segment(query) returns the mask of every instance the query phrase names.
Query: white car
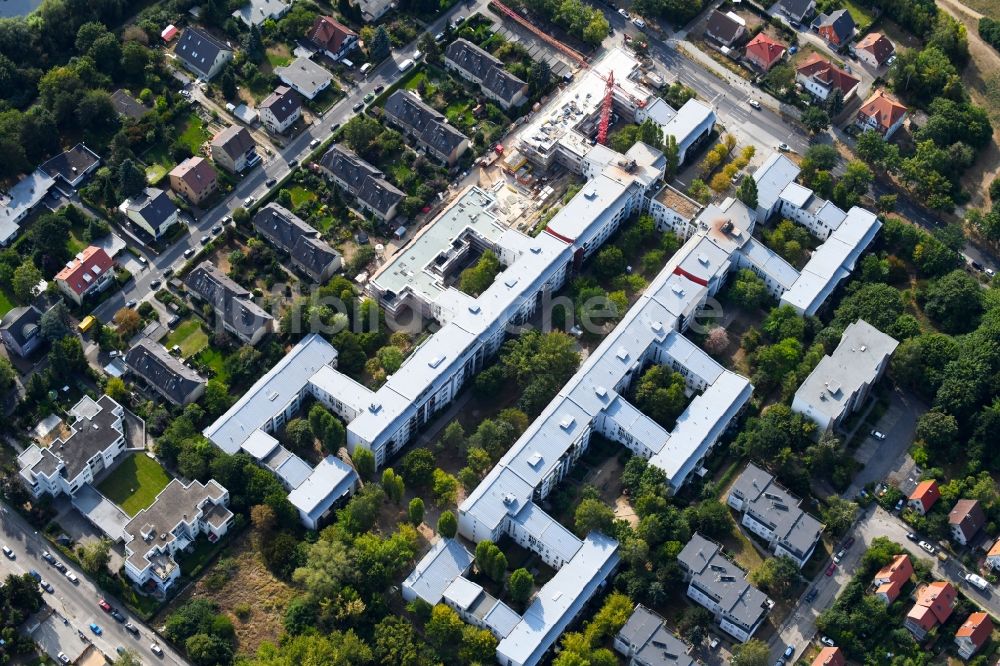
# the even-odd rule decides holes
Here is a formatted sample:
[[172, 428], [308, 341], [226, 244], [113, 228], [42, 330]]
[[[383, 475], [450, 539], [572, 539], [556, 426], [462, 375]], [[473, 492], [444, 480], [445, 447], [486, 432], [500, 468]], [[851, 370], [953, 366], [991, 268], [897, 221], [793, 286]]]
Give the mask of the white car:
[[750, 106], [755, 109], [760, 110], [761, 106], [760, 102], [754, 99], [749, 99], [748, 102], [749, 106]]
[[822, 636], [820, 640], [821, 643], [826, 646], [832, 647], [836, 646], [833, 640], [827, 636]]
[[7, 546], [3, 546], [2, 549], [3, 554], [10, 560], [14, 560], [16, 556], [15, 555], [12, 549]]
[[68, 656], [64, 653], [63, 652], [59, 652], [57, 656], [58, 656], [59, 661], [64, 664], [70, 664], [71, 662]]
[[624, 8], [620, 8], [619, 7], [618, 12], [623, 18], [628, 19], [630, 18], [628, 13]]
[[156, 643], [151, 643], [150, 650], [156, 655], [162, 657], [164, 653], [161, 647]]
[[52, 585], [43, 578], [39, 583], [40, 587], [44, 590], [49, 593], [54, 593], [54, 589]]
[[930, 554], [934, 554], [936, 551], [935, 547], [929, 543], [925, 541], [920, 541], [918, 544], [920, 548], [921, 548]]
[[965, 579], [970, 585], [972, 585], [981, 591], [984, 591], [988, 589], [990, 585], [988, 581], [976, 574], [969, 573], [971, 574], [966, 574]]
[[883, 433], [877, 430], [872, 430], [870, 434], [874, 438], [881, 441], [886, 439], [886, 435]]
[[74, 584], [79, 584], [79, 578], [71, 571], [66, 571], [64, 576]]

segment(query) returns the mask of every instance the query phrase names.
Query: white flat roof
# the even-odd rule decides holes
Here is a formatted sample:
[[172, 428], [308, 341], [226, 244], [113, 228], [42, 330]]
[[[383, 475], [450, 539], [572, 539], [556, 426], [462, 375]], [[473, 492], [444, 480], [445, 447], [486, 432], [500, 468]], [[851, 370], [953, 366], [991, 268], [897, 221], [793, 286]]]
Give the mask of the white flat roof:
[[322, 366], [309, 380], [316, 388], [332, 396], [357, 412], [366, 410], [374, 399], [375, 393], [353, 379], [329, 366]]
[[770, 209], [778, 200], [783, 190], [798, 177], [800, 170], [794, 163], [782, 154], [776, 152], [771, 154], [765, 162], [754, 172], [753, 177], [757, 183], [758, 197], [758, 209]]
[[315, 518], [324, 513], [338, 499], [348, 493], [358, 478], [355, 470], [335, 456], [331, 455], [322, 460], [302, 483], [289, 494], [288, 499], [298, 509]]
[[804, 208], [809, 199], [813, 196], [813, 191], [793, 181], [786, 185], [780, 194], [780, 198], [799, 208]]
[[467, 579], [463, 576], [459, 576], [444, 590], [443, 597], [449, 600], [459, 608], [466, 610], [472, 605], [484, 590], [481, 586]]
[[252, 432], [249, 438], [243, 443], [241, 448], [256, 459], [260, 460], [268, 456], [279, 444], [278, 440], [269, 434], [259, 429]]
[[446, 589], [458, 578], [468, 571], [473, 562], [473, 556], [458, 540], [442, 538], [435, 542], [431, 549], [418, 563], [412, 572], [403, 582], [403, 588], [411, 590], [414, 594], [432, 605], [439, 603]]

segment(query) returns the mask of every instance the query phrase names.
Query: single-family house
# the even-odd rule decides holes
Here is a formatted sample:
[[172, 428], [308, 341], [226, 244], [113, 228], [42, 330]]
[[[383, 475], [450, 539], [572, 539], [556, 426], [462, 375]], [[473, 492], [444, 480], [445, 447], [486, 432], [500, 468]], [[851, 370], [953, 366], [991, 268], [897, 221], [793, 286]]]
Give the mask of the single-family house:
[[874, 595], [888, 605], [895, 601], [903, 587], [909, 580], [914, 572], [911, 560], [907, 554], [899, 554], [888, 564], [877, 572], [872, 583], [875, 589]]
[[998, 538], [987, 553], [985, 564], [989, 567], [994, 570], [1000, 569], [1000, 538]]
[[14, 308], [6, 313], [0, 321], [0, 339], [7, 348], [9, 352], [22, 357], [27, 357], [40, 346], [43, 340], [40, 327], [41, 312], [31, 304], [27, 306]]
[[142, 379], [150, 387], [172, 404], [183, 406], [194, 402], [203, 395], [207, 382], [196, 372], [168, 352], [162, 345], [147, 338], [142, 338], [127, 352], [124, 358], [126, 366], [135, 376]]
[[733, 12], [724, 13], [718, 10], [713, 10], [706, 24], [704, 36], [720, 47], [731, 47], [739, 43], [747, 34], [745, 21]]
[[358, 34], [329, 16], [317, 16], [311, 28], [305, 33], [308, 39], [334, 61], [340, 60], [358, 44]]
[[182, 34], [175, 47], [174, 53], [183, 64], [202, 79], [208, 81], [218, 74], [226, 63], [232, 59], [234, 52], [232, 48], [226, 43], [209, 34], [206, 30], [196, 27], [188, 27]]
[[918, 640], [922, 640], [931, 629], [946, 622], [952, 613], [957, 597], [957, 592], [950, 582], [937, 581], [922, 586], [917, 590], [915, 603], [907, 614], [904, 625]]
[[78, 187], [88, 175], [98, 168], [100, 161], [100, 157], [82, 143], [78, 143], [73, 147], [53, 157], [41, 165], [40, 168], [54, 178], [73, 188]]
[[396, 7], [396, 0], [360, 0], [354, 5], [361, 10], [362, 20], [366, 23], [371, 23], [376, 21], [384, 15], [391, 9]]
[[255, 165], [260, 159], [256, 151], [256, 144], [249, 131], [243, 127], [232, 125], [219, 132], [211, 141], [211, 151], [212, 159], [220, 166], [233, 173], [240, 173], [247, 168]]
[[907, 116], [907, 108], [883, 89], [879, 89], [866, 100], [858, 110], [855, 125], [862, 131], [875, 130], [887, 140], [903, 125]]
[[640, 604], [636, 606], [631, 616], [615, 637], [613, 645], [614, 649], [626, 657], [630, 666], [695, 666], [697, 662], [690, 655], [691, 647], [682, 641], [665, 627], [663, 618]]
[[116, 89], [111, 96], [111, 101], [114, 108], [120, 117], [135, 120], [139, 120], [147, 113], [152, 110], [134, 97], [127, 90], [121, 89]]
[[126, 200], [119, 206], [119, 210], [133, 223], [144, 230], [155, 239], [160, 238], [170, 227], [178, 222], [179, 210], [165, 192], [157, 188], [147, 187], [142, 194]]
[[908, 498], [907, 505], [909, 508], [921, 515], [926, 515], [940, 497], [940, 491], [935, 479], [922, 481], [918, 484]]
[[959, 655], [964, 659], [969, 659], [989, 641], [993, 630], [993, 624], [989, 615], [981, 610], [970, 614], [965, 621], [957, 631], [954, 639]]
[[815, 0], [779, 0], [777, 7], [778, 11], [787, 17], [792, 24], [801, 24], [805, 22], [814, 15], [816, 8]]
[[93, 245], [88, 247], [69, 260], [66, 264], [55, 276], [56, 283], [61, 292], [76, 304], [81, 305], [84, 299], [92, 294], [99, 293], [114, 281], [114, 262], [104, 249]]
[[960, 545], [968, 545], [973, 538], [986, 523], [986, 515], [979, 501], [972, 499], [960, 499], [955, 504], [949, 514], [948, 518], [952, 539]]
[[783, 58], [786, 52], [785, 46], [762, 31], [747, 44], [745, 52], [745, 59], [764, 72], [768, 71]]
[[304, 56], [300, 56], [288, 65], [284, 67], [279, 67], [274, 70], [281, 81], [304, 97], [311, 100], [329, 87], [332, 81], [332, 75], [323, 67]]
[[895, 53], [895, 49], [892, 43], [884, 34], [877, 32], [873, 32], [867, 34], [854, 45], [853, 49], [858, 58], [863, 62], [874, 68], [882, 67]]
[[831, 646], [825, 646], [818, 654], [812, 662], [811, 666], [845, 666], [846, 662], [843, 652], [839, 647]]
[[278, 86], [269, 96], [262, 101], [258, 108], [259, 118], [267, 129], [277, 134], [281, 134], [288, 130], [301, 116], [301, 101], [298, 94], [287, 86]]
[[796, 68], [796, 81], [802, 85], [804, 89], [817, 99], [825, 101], [834, 90], [839, 91], [843, 100], [848, 100], [856, 91], [860, 83], [860, 79], [835, 66], [818, 54], [814, 53]]
[[416, 140], [417, 145], [442, 162], [452, 166], [470, 145], [469, 138], [449, 124], [445, 116], [427, 105], [411, 92], [403, 90], [396, 90], [386, 99], [383, 109], [384, 117], [409, 137]]
[[209, 161], [199, 156], [194, 156], [186, 159], [173, 168], [169, 173], [169, 181], [172, 191], [184, 197], [191, 203], [197, 206], [201, 204], [217, 190], [217, 174]]
[[0, 247], [6, 246], [15, 239], [20, 230], [20, 224], [48, 195], [55, 183], [55, 179], [40, 168], [35, 170], [23, 178], [7, 191], [0, 193]]
[[821, 14], [814, 24], [817, 33], [833, 47], [839, 48], [847, 44], [853, 36], [855, 29], [855, 22], [847, 9], [839, 9], [827, 14]]
[[291, 7], [290, 3], [283, 0], [251, 0], [246, 4], [232, 12], [232, 16], [243, 22], [245, 26], [260, 26], [267, 20], [277, 21], [287, 13]]
[[497, 103], [505, 110], [522, 104], [527, 100], [528, 87], [527, 83], [504, 69], [503, 62], [481, 48], [463, 38], [455, 39], [446, 49], [444, 61], [446, 68], [457, 73], [463, 78], [479, 85], [484, 95]]

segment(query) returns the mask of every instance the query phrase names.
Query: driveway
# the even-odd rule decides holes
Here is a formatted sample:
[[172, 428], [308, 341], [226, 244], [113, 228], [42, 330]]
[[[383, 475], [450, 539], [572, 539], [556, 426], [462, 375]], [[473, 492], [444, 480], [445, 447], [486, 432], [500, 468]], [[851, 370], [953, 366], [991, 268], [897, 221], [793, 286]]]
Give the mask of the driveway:
[[906, 453], [913, 441], [917, 418], [928, 408], [910, 392], [894, 389], [889, 395], [889, 407], [875, 425], [875, 429], [885, 434], [887, 439], [881, 441], [867, 435], [853, 455], [862, 466], [845, 496], [854, 498], [866, 484], [890, 480], [900, 483], [909, 475], [912, 461]]

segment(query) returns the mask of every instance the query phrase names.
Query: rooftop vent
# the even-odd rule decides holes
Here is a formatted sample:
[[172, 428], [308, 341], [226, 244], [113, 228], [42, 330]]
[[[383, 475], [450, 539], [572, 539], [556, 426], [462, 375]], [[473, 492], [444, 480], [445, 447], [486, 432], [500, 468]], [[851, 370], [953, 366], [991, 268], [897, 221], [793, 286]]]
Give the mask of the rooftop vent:
[[518, 279], [515, 277], [511, 278], [509, 278], [504, 281], [504, 284], [509, 288], [513, 288], [517, 283]]
[[509, 506], [515, 502], [515, 498], [513, 494], [509, 493], [504, 493], [502, 500], [504, 505]]
[[629, 357], [628, 351], [623, 347], [619, 347], [616, 352], [616, 357], [623, 361], [627, 361]]
[[433, 368], [437, 368], [443, 361], [445, 357], [441, 355], [437, 355], [428, 362], [429, 367]]
[[469, 312], [473, 314], [479, 314], [481, 310], [480, 306], [477, 304], [473, 304], [468, 307]]
[[697, 258], [699, 262], [703, 265], [708, 266], [709, 262], [707, 255], [700, 253]]
[[567, 415], [560, 422], [560, 427], [565, 430], [569, 430], [575, 422], [574, 417]]
[[530, 251], [534, 254], [538, 254], [541, 252], [541, 248], [538, 246], [531, 246]]
[[662, 323], [658, 321], [655, 321], [650, 324], [652, 330], [657, 333], [661, 333], [663, 331], [663, 327]]
[[372, 402], [369, 406], [369, 411], [374, 414], [378, 414], [382, 409], [382, 405], [377, 402]]
[[276, 391], [271, 391], [273, 392], [269, 393], [267, 397], [269, 401], [273, 401], [277, 399], [279, 395]]
[[527, 460], [528, 464], [533, 468], [537, 468], [540, 464], [542, 462], [543, 458], [541, 454], [537, 452], [533, 452], [531, 456]]
[[676, 284], [671, 284], [671, 291], [679, 297], [684, 297], [684, 291], [681, 286]]
[[597, 386], [593, 389], [596, 395], [601, 398], [605, 398], [607, 395], [607, 390], [602, 386]]

